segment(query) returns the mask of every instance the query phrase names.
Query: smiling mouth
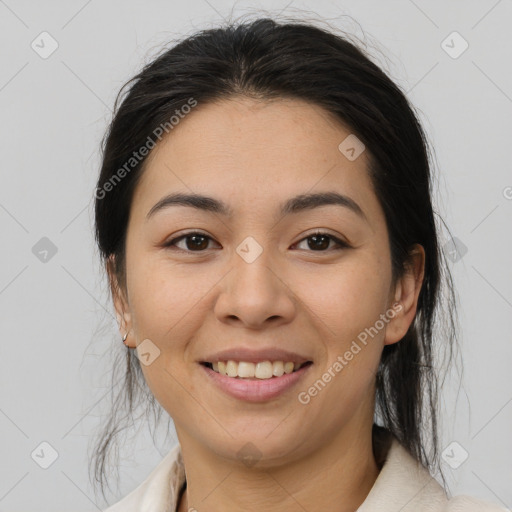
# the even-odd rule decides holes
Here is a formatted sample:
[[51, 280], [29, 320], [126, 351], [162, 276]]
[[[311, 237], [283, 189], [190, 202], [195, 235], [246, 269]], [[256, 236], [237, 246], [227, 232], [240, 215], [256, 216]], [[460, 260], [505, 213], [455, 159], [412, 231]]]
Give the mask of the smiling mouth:
[[277, 361], [263, 361], [256, 363], [249, 362], [228, 360], [229, 361], [207, 362], [201, 362], [202, 365], [219, 374], [236, 379], [261, 380], [266, 380], [280, 377], [285, 374], [293, 373], [304, 367], [311, 365], [313, 361], [307, 361], [301, 364], [291, 362]]

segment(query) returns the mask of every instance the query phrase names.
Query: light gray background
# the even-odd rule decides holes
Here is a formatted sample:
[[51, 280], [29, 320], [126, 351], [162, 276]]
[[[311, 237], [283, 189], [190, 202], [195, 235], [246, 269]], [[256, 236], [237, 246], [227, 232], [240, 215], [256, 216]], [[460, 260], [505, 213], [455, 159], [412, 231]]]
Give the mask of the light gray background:
[[[328, 17], [331, 23], [361, 36], [359, 23], [367, 36], [375, 40], [388, 59], [374, 57], [405, 90], [419, 111], [436, 152], [439, 170], [437, 203], [453, 234], [468, 248], [462, 259], [451, 263], [460, 297], [464, 382], [459, 391], [457, 375], [445, 384], [443, 394], [443, 449], [455, 440], [470, 456], [457, 470], [445, 465], [454, 494], [469, 494], [512, 507], [512, 381], [510, 374], [512, 359], [512, 272], [511, 267], [512, 169], [510, 157], [512, 122], [512, 1], [467, 1], [373, 0], [288, 2], [232, 3], [225, 0], [192, 0], [185, 2], [100, 0], [46, 1], [0, 0], [0, 136], [1, 152], [0, 227], [3, 241], [0, 256], [0, 307], [2, 340], [0, 380], [0, 511], [98, 511], [106, 505], [94, 493], [87, 473], [88, 441], [102, 414], [108, 410], [110, 353], [122, 349], [92, 236], [93, 192], [99, 165], [99, 147], [118, 88], [158, 51], [162, 42], [206, 27], [231, 14], [235, 16], [261, 8], [296, 16], [298, 9], [311, 11], [311, 17]], [[155, 447], [145, 428], [121, 449], [121, 489], [109, 499], [111, 504], [139, 484], [175, 442], [173, 438]], [[60, 45], [53, 54], [44, 60], [30, 46], [46, 30]], [[30, 456], [44, 441], [50, 444], [59, 456], [48, 469], [42, 469]], [[447, 54], [441, 43], [456, 30], [470, 45], [457, 59]], [[31, 250], [42, 237], [50, 238], [58, 252], [44, 263]], [[446, 43], [457, 53], [463, 41], [451, 38]]]

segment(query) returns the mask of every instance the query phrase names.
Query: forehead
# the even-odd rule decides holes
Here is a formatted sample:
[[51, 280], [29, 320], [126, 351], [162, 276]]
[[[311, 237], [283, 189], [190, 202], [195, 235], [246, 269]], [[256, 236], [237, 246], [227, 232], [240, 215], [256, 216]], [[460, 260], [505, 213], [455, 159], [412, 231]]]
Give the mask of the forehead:
[[166, 137], [157, 145], [148, 158], [135, 194], [133, 206], [147, 213], [164, 194], [172, 192], [195, 193], [222, 198], [231, 205], [258, 208], [278, 207], [290, 196], [319, 191], [336, 191], [371, 209], [377, 207], [372, 185], [367, 171], [368, 157], [365, 150], [352, 162], [339, 149], [340, 144], [352, 135], [350, 129], [337, 120], [320, 106], [296, 99], [260, 100], [236, 98], [204, 104], [200, 104], [180, 121]]

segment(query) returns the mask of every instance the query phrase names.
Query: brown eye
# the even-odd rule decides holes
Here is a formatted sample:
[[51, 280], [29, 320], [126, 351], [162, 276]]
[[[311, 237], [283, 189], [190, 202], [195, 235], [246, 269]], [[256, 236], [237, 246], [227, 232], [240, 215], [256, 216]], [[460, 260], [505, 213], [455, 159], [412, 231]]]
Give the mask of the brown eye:
[[329, 236], [323, 235], [314, 235], [307, 238], [308, 242], [308, 247], [313, 250], [321, 250], [326, 249], [329, 247], [330, 243], [331, 240]]
[[[212, 238], [204, 234], [197, 232], [193, 232], [175, 238], [166, 243], [164, 247], [176, 247], [180, 250], [188, 252], [204, 252], [208, 247], [209, 241], [213, 240]], [[177, 244], [184, 240], [184, 246], [180, 247]]]
[[336, 247], [333, 249], [337, 250], [343, 248], [347, 248], [350, 246], [348, 244], [333, 236], [328, 233], [321, 232], [317, 232], [310, 235], [301, 240], [299, 244], [306, 240], [308, 241], [307, 246], [309, 250], [317, 252], [325, 252], [333, 241]]

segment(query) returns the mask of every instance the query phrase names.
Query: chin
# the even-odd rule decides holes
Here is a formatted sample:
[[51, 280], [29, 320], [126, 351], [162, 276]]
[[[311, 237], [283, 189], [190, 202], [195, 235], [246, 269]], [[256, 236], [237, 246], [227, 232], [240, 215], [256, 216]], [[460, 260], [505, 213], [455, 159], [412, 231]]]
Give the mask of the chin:
[[210, 449], [219, 456], [234, 462], [239, 461], [248, 467], [261, 468], [269, 468], [279, 466], [290, 462], [300, 457], [300, 447], [304, 447], [304, 442], [299, 441], [296, 436], [292, 432], [288, 435], [274, 433], [270, 434], [257, 429], [250, 429], [239, 435], [233, 432], [234, 439], [229, 437], [222, 440], [220, 443], [218, 439], [211, 440]]

